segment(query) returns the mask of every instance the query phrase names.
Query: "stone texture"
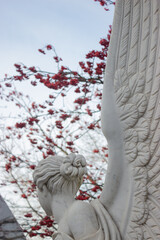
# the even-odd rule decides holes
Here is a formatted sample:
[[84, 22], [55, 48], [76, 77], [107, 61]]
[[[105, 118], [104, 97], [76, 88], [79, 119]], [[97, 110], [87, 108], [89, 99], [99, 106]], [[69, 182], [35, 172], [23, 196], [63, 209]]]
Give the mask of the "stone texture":
[[141, 239], [156, 240], [160, 239], [160, 214], [156, 214], [160, 211], [160, 125], [160, 0], [116, 0], [116, 6], [111, 39], [107, 61], [105, 79], [103, 91], [102, 116], [102, 127], [109, 144], [109, 160], [108, 173], [102, 195], [100, 199], [106, 208], [108, 208], [119, 228], [123, 239], [128, 240], [136, 240]]
[[21, 228], [20, 227], [18, 223], [10, 210], [5, 202], [1, 196], [0, 197], [0, 239], [3, 240], [23, 240], [27, 239], [25, 238]]

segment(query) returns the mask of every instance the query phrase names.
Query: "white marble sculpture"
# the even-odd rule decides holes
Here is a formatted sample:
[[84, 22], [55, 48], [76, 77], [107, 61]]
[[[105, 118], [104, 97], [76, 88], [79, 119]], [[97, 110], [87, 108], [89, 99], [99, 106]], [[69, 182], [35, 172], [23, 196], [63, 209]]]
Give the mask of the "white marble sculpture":
[[109, 148], [109, 161], [105, 183], [100, 199], [87, 203], [80, 201], [76, 201], [74, 197], [81, 183], [82, 177], [86, 170], [85, 161], [84, 157], [80, 155], [70, 154], [65, 158], [56, 156], [45, 159], [40, 162], [34, 173], [34, 180], [38, 187], [38, 192], [40, 203], [48, 215], [54, 215], [59, 225], [58, 231], [53, 237], [53, 239], [60, 240], [67, 240], [71, 239], [80, 240], [123, 240], [160, 240], [160, 0], [117, 0], [116, 4], [114, 20], [105, 76], [105, 81], [103, 90], [102, 113], [102, 130], [107, 139]]

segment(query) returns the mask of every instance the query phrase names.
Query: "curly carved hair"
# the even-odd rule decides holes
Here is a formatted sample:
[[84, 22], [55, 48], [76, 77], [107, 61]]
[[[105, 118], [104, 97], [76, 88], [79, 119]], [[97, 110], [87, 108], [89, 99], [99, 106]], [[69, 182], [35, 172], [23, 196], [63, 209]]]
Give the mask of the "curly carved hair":
[[40, 161], [33, 174], [33, 175], [34, 182], [41, 191], [43, 189], [43, 185], [46, 185], [48, 189], [51, 193], [61, 191], [70, 191], [74, 196], [77, 192], [82, 182], [83, 176], [87, 171], [85, 158], [81, 155], [76, 155], [72, 153], [73, 154], [70, 154], [66, 157], [55, 156], [51, 156], [47, 158], [44, 160]]

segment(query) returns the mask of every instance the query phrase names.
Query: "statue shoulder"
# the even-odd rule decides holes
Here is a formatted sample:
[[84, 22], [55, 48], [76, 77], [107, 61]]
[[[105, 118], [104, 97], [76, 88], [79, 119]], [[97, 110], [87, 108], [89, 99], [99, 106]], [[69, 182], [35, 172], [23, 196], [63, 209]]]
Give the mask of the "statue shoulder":
[[75, 239], [80, 239], [91, 234], [94, 234], [99, 228], [98, 220], [94, 209], [90, 203], [79, 201], [78, 200], [74, 202], [68, 212], [68, 217], [67, 215], [68, 220], [68, 224], [71, 231]]
[[[71, 219], [69, 218], [74, 219], [69, 222], [74, 221], [80, 221], [80, 222], [82, 221], [81, 217], [83, 217], [83, 222], [86, 221], [88, 221], [88, 219], [92, 219], [92, 218], [96, 220], [92, 222], [94, 223], [92, 224], [96, 224], [98, 223], [95, 211], [93, 207], [90, 203], [77, 200], [77, 201], [74, 202], [71, 207], [68, 214], [69, 219]], [[85, 219], [84, 221], [84, 217], [85, 215]], [[78, 220], [79, 219], [81, 220]]]

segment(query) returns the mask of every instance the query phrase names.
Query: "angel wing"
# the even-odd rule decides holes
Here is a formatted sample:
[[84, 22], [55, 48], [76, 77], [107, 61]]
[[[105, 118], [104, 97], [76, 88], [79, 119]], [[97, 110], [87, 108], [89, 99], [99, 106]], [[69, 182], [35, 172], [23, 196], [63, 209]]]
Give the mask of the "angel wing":
[[131, 240], [141, 240], [145, 239], [150, 240], [156, 240], [160, 239], [160, 0], [117, 0], [114, 18], [112, 34], [107, 63], [103, 93], [102, 114], [102, 129], [107, 138], [110, 150], [109, 154], [110, 156], [108, 170], [104, 187], [100, 200], [108, 209], [120, 229], [122, 235], [122, 239]]

